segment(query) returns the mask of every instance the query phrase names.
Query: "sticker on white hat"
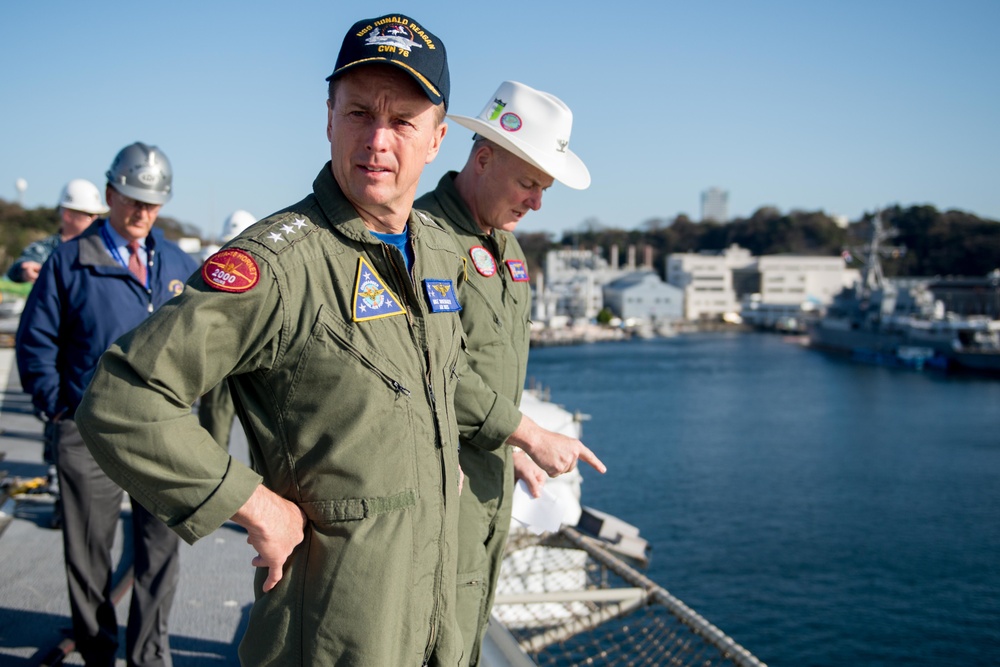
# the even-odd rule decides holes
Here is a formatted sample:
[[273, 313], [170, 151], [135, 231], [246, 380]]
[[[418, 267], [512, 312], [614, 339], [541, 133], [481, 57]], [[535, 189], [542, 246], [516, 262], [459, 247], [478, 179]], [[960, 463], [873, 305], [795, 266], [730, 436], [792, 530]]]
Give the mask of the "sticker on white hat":
[[503, 114], [500, 119], [500, 126], [505, 130], [511, 132], [515, 132], [521, 129], [522, 125], [522, 120], [517, 114], [510, 112]]

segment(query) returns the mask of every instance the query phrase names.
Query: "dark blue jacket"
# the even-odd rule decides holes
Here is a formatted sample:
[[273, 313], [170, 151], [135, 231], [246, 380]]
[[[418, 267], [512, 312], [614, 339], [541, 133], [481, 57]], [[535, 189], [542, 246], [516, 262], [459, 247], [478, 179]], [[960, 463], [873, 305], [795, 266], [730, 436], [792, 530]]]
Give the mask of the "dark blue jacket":
[[108, 220], [100, 220], [79, 236], [62, 244], [50, 255], [29, 295], [16, 335], [16, 356], [23, 389], [32, 395], [35, 408], [50, 418], [61, 415], [66, 418], [72, 417], [103, 353], [113, 342], [145, 320], [152, 312], [181, 291], [189, 276], [198, 269], [198, 264], [154, 227], [147, 239], [149, 290], [109, 254], [100, 232]]

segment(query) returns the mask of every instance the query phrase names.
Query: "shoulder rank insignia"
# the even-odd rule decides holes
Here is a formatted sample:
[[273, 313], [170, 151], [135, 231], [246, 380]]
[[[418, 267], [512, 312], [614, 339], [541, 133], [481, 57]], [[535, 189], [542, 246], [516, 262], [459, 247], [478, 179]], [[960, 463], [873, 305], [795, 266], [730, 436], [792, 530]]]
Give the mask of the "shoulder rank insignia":
[[492, 277], [496, 272], [496, 264], [494, 259], [488, 250], [481, 246], [473, 246], [469, 251], [470, 256], [477, 271], [479, 273], [485, 277]]
[[529, 275], [524, 261], [519, 259], [510, 259], [505, 261], [513, 281], [518, 282], [525, 282], [529, 281]]
[[383, 281], [365, 260], [363, 257], [359, 257], [354, 293], [354, 302], [352, 320], [356, 322], [367, 321], [406, 313], [399, 300], [385, 285]]
[[447, 312], [456, 312], [462, 309], [455, 294], [452, 281], [444, 279], [424, 279], [424, 283], [432, 313]]
[[259, 280], [259, 269], [254, 259], [245, 251], [237, 249], [224, 249], [212, 255], [202, 266], [202, 277], [207, 285], [217, 290], [237, 293], [246, 292], [255, 286]]

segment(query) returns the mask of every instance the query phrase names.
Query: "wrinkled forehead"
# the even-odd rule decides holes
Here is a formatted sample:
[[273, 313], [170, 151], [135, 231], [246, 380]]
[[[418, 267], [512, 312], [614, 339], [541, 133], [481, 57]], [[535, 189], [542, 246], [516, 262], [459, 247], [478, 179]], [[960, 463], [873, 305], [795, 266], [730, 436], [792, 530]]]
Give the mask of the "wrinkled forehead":
[[336, 103], [338, 98], [348, 97], [353, 100], [370, 98], [387, 94], [393, 99], [402, 102], [424, 102], [426, 107], [432, 105], [418, 84], [407, 74], [398, 68], [380, 63], [353, 67], [331, 82], [332, 101]]

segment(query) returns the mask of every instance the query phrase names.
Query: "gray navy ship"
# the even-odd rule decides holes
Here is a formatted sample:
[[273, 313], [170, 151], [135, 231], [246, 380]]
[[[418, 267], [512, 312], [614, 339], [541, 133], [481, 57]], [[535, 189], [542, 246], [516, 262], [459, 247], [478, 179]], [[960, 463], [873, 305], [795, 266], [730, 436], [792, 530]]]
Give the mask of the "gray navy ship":
[[[988, 316], [963, 316], [945, 312], [942, 302], [936, 299], [928, 281], [913, 279], [887, 280], [883, 274], [881, 258], [890, 253], [897, 254], [906, 250], [885, 243], [896, 235], [896, 230], [884, 227], [880, 213], [875, 214], [870, 242], [861, 250], [864, 257], [859, 281], [836, 296], [824, 315], [812, 323], [809, 329], [809, 344], [815, 348], [849, 355], [852, 359], [884, 365], [986, 373], [1000, 376], [1000, 321]], [[994, 284], [1000, 276], [993, 276]]]

